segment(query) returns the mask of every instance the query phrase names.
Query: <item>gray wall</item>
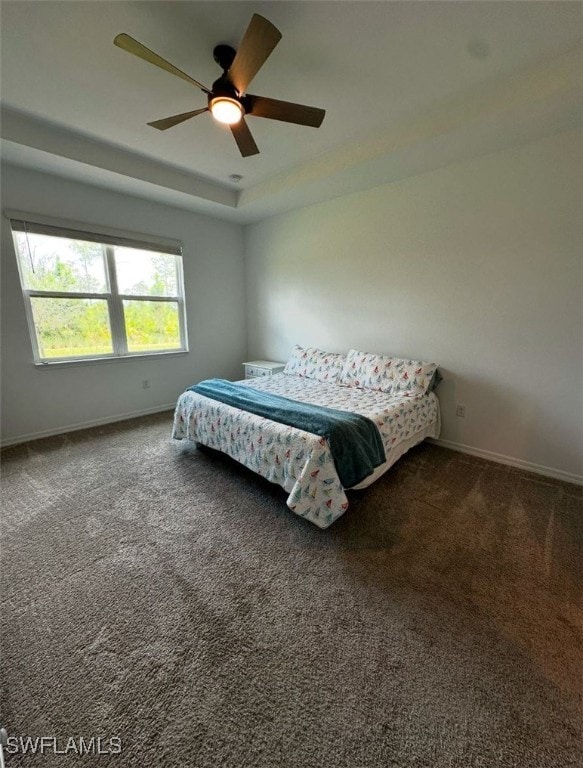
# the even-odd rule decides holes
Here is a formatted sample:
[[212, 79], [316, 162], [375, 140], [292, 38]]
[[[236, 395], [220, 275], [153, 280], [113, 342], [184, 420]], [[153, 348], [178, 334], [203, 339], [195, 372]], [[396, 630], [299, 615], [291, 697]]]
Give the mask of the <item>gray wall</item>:
[[[572, 131], [263, 221], [245, 228], [249, 356], [285, 360], [294, 342], [342, 352], [352, 347], [364, 350], [439, 362], [446, 379], [438, 389], [443, 411], [443, 439], [491, 457], [580, 477], [583, 439], [582, 312], [582, 217], [581, 133]], [[455, 403], [466, 405], [466, 418], [455, 417]]]
[[[246, 357], [243, 244], [241, 226], [75, 182], [7, 165], [2, 168], [2, 209], [14, 209], [69, 220], [182, 240], [189, 344], [190, 354], [165, 358], [129, 359], [60, 367], [34, 367], [10, 228], [6, 219], [2, 219], [1, 248], [2, 285], [2, 401], [3, 441], [7, 443], [22, 437], [64, 430], [68, 428], [172, 406], [186, 386], [206, 376], [242, 377], [241, 363]], [[143, 379], [150, 379], [150, 389], [142, 389]]]

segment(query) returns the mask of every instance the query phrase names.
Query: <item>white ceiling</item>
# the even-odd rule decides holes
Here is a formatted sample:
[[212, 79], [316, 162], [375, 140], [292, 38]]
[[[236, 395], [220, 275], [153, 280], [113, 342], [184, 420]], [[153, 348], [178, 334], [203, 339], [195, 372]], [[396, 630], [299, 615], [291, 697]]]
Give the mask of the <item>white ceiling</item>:
[[[301, 205], [399, 178], [540, 136], [581, 122], [582, 4], [578, 2], [422, 2], [333, 1], [329, 2], [165, 2], [1, 0], [1, 81], [3, 157], [10, 161], [239, 221], [248, 221]], [[242, 159], [229, 131], [206, 114], [162, 133], [147, 126], [146, 122], [206, 105], [205, 95], [183, 81], [113, 46], [114, 35], [125, 31], [209, 87], [220, 74], [211, 52], [219, 41], [236, 46], [254, 12], [264, 15], [282, 31], [283, 38], [249, 88], [253, 93], [326, 108], [323, 125], [316, 129], [251, 117], [247, 119], [262, 154]], [[243, 180], [235, 186], [228, 175], [241, 173]]]

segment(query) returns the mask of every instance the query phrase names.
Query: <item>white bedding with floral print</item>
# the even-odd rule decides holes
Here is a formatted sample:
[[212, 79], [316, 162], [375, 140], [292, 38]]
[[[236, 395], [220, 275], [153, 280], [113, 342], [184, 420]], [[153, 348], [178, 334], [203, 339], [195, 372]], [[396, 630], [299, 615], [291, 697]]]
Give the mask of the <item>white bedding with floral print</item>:
[[[205, 397], [188, 390], [180, 397], [175, 410], [173, 434], [174, 439], [187, 439], [221, 451], [225, 453], [267, 479], [283, 487], [289, 494], [287, 505], [290, 510], [325, 529], [348, 509], [348, 499], [338, 477], [332, 456], [326, 439], [290, 426], [284, 425]], [[412, 397], [394, 396], [378, 391], [366, 390], [285, 374], [245, 380], [241, 384], [303, 402], [357, 413], [370, 419], [378, 426], [388, 460], [358, 487], [363, 488], [382, 474], [408, 449], [427, 437], [437, 437], [440, 429], [439, 403], [434, 393]]]

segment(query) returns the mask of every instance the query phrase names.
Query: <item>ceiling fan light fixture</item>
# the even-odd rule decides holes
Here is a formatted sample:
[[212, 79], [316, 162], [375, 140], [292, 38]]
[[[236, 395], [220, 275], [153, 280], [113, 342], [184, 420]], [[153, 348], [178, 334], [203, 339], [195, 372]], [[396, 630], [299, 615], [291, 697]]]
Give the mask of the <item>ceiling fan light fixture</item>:
[[241, 104], [235, 99], [223, 96], [219, 96], [211, 100], [210, 105], [210, 109], [213, 116], [217, 121], [229, 125], [237, 124], [241, 119], [243, 115], [243, 110]]

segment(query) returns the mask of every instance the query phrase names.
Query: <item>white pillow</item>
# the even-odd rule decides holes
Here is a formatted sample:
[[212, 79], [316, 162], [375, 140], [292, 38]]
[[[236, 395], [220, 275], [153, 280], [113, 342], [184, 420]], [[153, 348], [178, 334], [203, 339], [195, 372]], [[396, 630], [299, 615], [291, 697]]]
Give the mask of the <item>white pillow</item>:
[[283, 373], [329, 382], [337, 383], [346, 359], [345, 355], [323, 351], [315, 348], [303, 348], [296, 344], [285, 367]]
[[437, 364], [398, 358], [362, 352], [352, 349], [348, 353], [339, 379], [339, 383], [360, 388], [413, 396], [427, 393], [431, 389], [437, 369]]

